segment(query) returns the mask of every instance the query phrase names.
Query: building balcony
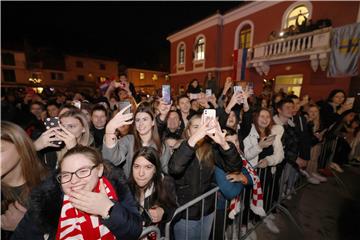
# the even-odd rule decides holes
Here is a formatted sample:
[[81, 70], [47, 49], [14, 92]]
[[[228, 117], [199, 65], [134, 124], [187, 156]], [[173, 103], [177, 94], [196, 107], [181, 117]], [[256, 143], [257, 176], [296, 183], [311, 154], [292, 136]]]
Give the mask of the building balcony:
[[311, 66], [314, 71], [316, 71], [320, 65], [322, 71], [325, 71], [328, 64], [329, 56], [331, 49], [330, 41], [331, 37], [331, 27], [321, 29], [278, 39], [256, 45], [250, 50], [247, 67], [254, 67], [260, 75], [267, 75], [270, 69], [270, 65], [303, 61], [310, 61]]

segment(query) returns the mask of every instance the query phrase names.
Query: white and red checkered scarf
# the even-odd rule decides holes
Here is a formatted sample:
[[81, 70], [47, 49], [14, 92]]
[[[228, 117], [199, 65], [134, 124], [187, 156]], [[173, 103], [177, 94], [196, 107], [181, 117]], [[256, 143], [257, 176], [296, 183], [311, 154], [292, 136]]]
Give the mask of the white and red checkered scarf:
[[[248, 172], [252, 180], [253, 184], [253, 188], [250, 205], [250, 209], [257, 215], [262, 216], [266, 216], [266, 212], [263, 208], [263, 192], [261, 186], [261, 181], [253, 167], [250, 165], [246, 159], [242, 158], [243, 166]], [[232, 199], [229, 207], [230, 209], [229, 218], [234, 219], [235, 215], [240, 211], [240, 195]]]
[[[107, 240], [112, 240], [116, 239], [115, 237], [106, 226], [100, 223], [99, 216], [91, 215], [74, 208], [69, 200], [69, 195], [64, 195], [62, 208], [57, 231], [56, 238], [58, 240], [64, 239], [83, 240], [83, 239], [88, 240], [96, 239]], [[109, 198], [109, 199], [118, 200], [118, 198], [114, 189], [110, 182], [104, 177], [102, 177], [106, 192]], [[93, 192], [100, 193], [99, 185], [100, 187], [100, 180], [99, 180]]]

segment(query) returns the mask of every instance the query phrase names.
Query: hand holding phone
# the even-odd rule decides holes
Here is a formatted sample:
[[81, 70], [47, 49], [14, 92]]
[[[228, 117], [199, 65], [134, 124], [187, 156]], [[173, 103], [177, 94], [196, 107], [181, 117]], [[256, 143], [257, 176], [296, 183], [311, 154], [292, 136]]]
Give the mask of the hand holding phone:
[[47, 130], [51, 128], [58, 127], [59, 125], [59, 118], [57, 117], [49, 117], [51, 118], [46, 118], [44, 122], [44, 124]]
[[[214, 109], [205, 109], [203, 112], [201, 120], [201, 123], [204, 124], [207, 122], [208, 122], [212, 120], [216, 120], [216, 110]], [[215, 132], [215, 128], [214, 127], [211, 131], [211, 133], [214, 133]]]
[[272, 145], [273, 142], [275, 138], [275, 135], [271, 135], [269, 136], [264, 138], [260, 140], [258, 144], [260, 148], [264, 149], [265, 148], [270, 147], [268, 146]]
[[275, 140], [276, 135], [270, 135], [266, 137], [265, 137], [264, 141], [271, 141]]
[[170, 85], [162, 85], [162, 97], [163, 101], [167, 104], [171, 104], [171, 92]]
[[211, 97], [212, 95], [212, 90], [210, 89], [206, 89], [206, 95], [207, 97]]
[[[59, 127], [59, 118], [57, 117], [49, 117], [51, 118], [46, 118], [44, 122], [44, 124], [46, 128], [46, 130], [50, 130], [48, 129], [53, 128]], [[63, 141], [51, 141], [49, 142], [60, 146], [61, 145], [63, 144]], [[61, 131], [60, 129], [59, 131]]]
[[129, 108], [128, 106], [132, 104], [128, 101], [121, 101], [119, 102], [118, 103], [118, 109], [121, 110], [126, 109], [124, 112], [124, 114], [131, 113], [131, 105]]

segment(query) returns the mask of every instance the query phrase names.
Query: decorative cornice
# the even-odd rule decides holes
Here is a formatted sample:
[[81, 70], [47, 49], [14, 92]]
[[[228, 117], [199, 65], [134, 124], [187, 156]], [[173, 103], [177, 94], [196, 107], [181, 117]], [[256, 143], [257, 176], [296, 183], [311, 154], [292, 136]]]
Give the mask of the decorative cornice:
[[228, 13], [223, 16], [223, 25], [224, 25], [237, 20], [262, 10], [270, 7], [279, 3], [281, 3], [281, 1], [256, 1], [238, 8]]
[[167, 37], [167, 40], [171, 42], [172, 43], [179, 40], [184, 38], [188, 36], [199, 32], [210, 27], [217, 25], [221, 25], [222, 23], [222, 17], [220, 14], [216, 14], [199, 22], [193, 25], [178, 32]]

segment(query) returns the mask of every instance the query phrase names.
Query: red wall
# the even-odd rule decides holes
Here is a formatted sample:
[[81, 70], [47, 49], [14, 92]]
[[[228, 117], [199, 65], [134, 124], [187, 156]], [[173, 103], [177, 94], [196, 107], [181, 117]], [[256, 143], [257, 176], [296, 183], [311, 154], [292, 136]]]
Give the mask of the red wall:
[[[233, 53], [235, 36], [235, 32], [240, 23], [246, 20], [251, 20], [254, 24], [254, 32], [253, 45], [268, 41], [268, 37], [271, 31], [280, 31], [282, 18], [284, 13], [289, 6], [295, 2], [291, 1], [285, 1], [241, 19], [229, 23], [223, 26], [222, 40], [218, 39], [218, 33], [220, 30], [220, 26], [214, 26], [194, 34], [183, 39], [186, 44], [186, 72], [193, 70], [192, 51], [196, 36], [203, 33], [206, 37], [206, 43], [205, 68], [233, 66]], [[326, 72], [321, 72], [320, 67], [315, 73], [311, 68], [309, 60], [304, 62], [275, 65], [271, 65], [268, 76], [260, 76], [253, 67], [246, 69], [246, 81], [254, 81], [255, 93], [258, 94], [261, 92], [264, 78], [270, 79], [279, 75], [302, 74], [304, 75], [302, 90], [302, 94], [308, 94], [315, 99], [324, 98], [333, 88], [343, 88], [346, 92], [349, 90], [350, 78], [326, 78]], [[356, 22], [360, 2], [339, 1], [335, 2], [329, 1], [312, 1], [312, 20], [315, 22], [320, 19], [331, 19], [333, 27], [336, 27]], [[202, 85], [206, 73], [206, 69], [205, 72], [199, 73], [186, 74], [179, 76], [171, 76], [171, 84], [177, 89], [181, 84], [187, 87], [187, 83], [196, 77]], [[176, 73], [177, 44], [181, 41], [177, 41], [171, 44], [171, 73]], [[232, 76], [232, 70], [220, 72], [220, 81], [221, 87], [227, 76]], [[221, 42], [220, 61], [218, 67], [216, 59], [216, 44]], [[291, 66], [291, 70], [286, 71], [285, 66]]]

